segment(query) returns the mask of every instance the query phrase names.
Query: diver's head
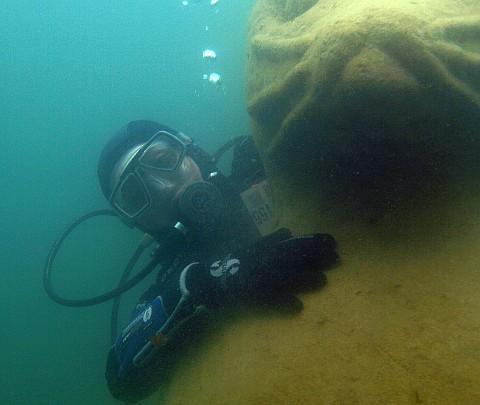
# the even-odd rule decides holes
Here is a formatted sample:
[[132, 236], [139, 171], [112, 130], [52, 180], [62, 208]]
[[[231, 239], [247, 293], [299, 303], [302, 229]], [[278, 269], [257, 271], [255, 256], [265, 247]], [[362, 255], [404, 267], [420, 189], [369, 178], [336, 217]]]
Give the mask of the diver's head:
[[113, 207], [125, 222], [155, 236], [179, 222], [189, 222], [194, 225], [199, 215], [215, 216], [214, 210], [220, 206], [218, 200], [221, 196], [214, 186], [204, 180], [208, 179], [215, 168], [209, 155], [197, 146], [188, 136], [158, 123], [150, 121], [132, 121], [120, 130], [107, 144], [102, 151], [98, 165], [98, 176], [103, 193]]

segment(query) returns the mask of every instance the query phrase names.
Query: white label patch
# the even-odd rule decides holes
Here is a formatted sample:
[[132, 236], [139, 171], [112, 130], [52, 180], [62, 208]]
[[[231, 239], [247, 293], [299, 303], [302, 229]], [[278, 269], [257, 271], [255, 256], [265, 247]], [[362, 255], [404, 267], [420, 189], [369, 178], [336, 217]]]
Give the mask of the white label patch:
[[242, 193], [241, 194], [242, 199], [252, 218], [257, 228], [262, 236], [268, 235], [276, 229], [277, 223], [273, 213], [273, 202], [271, 190], [269, 182], [265, 180], [254, 185]]
[[231, 276], [237, 273], [240, 267], [240, 261], [237, 259], [229, 259], [225, 261], [217, 261], [211, 264], [210, 268], [210, 272], [212, 276], [216, 277], [220, 277], [228, 272]]
[[143, 321], [144, 323], [148, 322], [151, 317], [152, 313], [152, 308], [151, 306], [147, 309], [146, 309], [143, 315]]

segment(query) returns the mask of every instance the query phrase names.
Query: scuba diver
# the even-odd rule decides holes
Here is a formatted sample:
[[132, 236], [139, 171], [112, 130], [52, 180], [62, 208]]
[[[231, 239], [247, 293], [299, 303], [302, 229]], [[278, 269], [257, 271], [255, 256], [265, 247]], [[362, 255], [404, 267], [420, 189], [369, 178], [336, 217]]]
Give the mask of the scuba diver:
[[[299, 289], [324, 286], [326, 279], [322, 271], [337, 261], [335, 240], [328, 233], [294, 236], [285, 228], [275, 229], [268, 185], [260, 158], [251, 137], [236, 137], [211, 157], [187, 135], [155, 122], [131, 121], [110, 139], [100, 155], [97, 171], [101, 189], [113, 209], [123, 222], [148, 234], [156, 244], [148, 271], [159, 269], [155, 282], [141, 296], [128, 323], [116, 337], [108, 354], [106, 373], [108, 387], [114, 397], [124, 401], [135, 402], [149, 395], [158, 383], [164, 380], [176, 357], [190, 337], [199, 333], [200, 320], [217, 309], [248, 305], [262, 305], [298, 312], [303, 304], [292, 294]], [[222, 175], [216, 167], [217, 161], [229, 148], [234, 148], [230, 176]], [[64, 300], [55, 295], [49, 283], [49, 269], [59, 246], [54, 246], [47, 262], [45, 285], [51, 298], [66, 305], [75, 305], [75, 301]], [[118, 296], [133, 284], [122, 280], [118, 288], [100, 300], [85, 300], [85, 305], [95, 304]]]

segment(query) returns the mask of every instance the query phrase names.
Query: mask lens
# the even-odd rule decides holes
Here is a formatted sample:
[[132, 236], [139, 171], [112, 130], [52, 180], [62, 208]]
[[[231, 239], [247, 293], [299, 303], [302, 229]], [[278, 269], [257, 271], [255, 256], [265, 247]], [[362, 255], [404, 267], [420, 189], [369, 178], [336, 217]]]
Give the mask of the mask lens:
[[171, 171], [176, 169], [183, 157], [184, 151], [184, 145], [165, 135], [159, 135], [147, 148], [143, 153], [139, 160], [141, 165], [144, 166], [156, 169], [167, 170]]
[[122, 182], [114, 194], [112, 202], [114, 206], [128, 216], [132, 218], [140, 214], [149, 204], [149, 198], [144, 186], [134, 173], [130, 173]]

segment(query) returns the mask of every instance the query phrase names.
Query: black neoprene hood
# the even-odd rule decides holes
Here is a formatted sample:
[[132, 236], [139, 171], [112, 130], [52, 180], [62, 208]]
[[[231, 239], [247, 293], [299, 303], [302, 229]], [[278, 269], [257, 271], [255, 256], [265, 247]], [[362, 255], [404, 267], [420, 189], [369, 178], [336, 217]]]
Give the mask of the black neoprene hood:
[[[112, 193], [111, 182], [111, 176], [115, 165], [120, 157], [130, 149], [146, 142], [157, 132], [163, 130], [168, 132], [173, 135], [177, 135], [178, 131], [157, 122], [145, 120], [138, 120], [130, 122], [119, 130], [114, 135], [107, 143], [103, 149], [98, 160], [97, 173], [101, 189], [107, 200]], [[191, 144], [186, 152], [196, 162], [200, 169], [204, 178], [207, 178], [210, 172], [215, 170], [212, 160], [209, 155], [195, 144]]]

